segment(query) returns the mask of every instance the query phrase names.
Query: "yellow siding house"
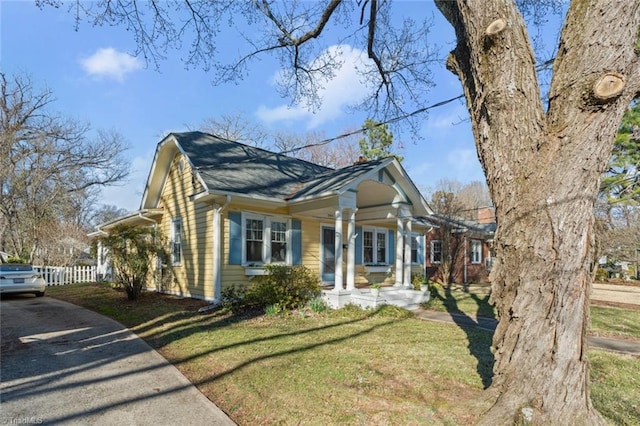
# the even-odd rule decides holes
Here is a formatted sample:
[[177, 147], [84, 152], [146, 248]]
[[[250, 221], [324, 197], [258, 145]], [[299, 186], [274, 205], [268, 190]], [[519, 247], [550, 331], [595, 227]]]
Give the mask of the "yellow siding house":
[[156, 272], [152, 289], [219, 303], [222, 291], [226, 286], [248, 284], [254, 275], [265, 274], [265, 264], [303, 264], [318, 274], [323, 282], [327, 301], [335, 308], [354, 301], [373, 283], [382, 283], [399, 290], [411, 290], [411, 274], [425, 272], [425, 234], [432, 228], [426, 218], [433, 213], [398, 161], [392, 158], [357, 163], [341, 169], [329, 168], [200, 132], [171, 133], [158, 143], [139, 211], [100, 226], [97, 232], [106, 233], [116, 225], [125, 223], [158, 227], [169, 240], [173, 278], [167, 284]]

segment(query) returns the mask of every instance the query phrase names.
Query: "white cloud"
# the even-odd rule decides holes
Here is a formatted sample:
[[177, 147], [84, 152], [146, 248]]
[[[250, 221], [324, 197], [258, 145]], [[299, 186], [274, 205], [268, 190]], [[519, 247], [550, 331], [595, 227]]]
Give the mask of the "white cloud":
[[125, 76], [130, 73], [142, 68], [143, 64], [139, 59], [127, 53], [117, 51], [116, 49], [110, 47], [108, 48], [100, 48], [92, 55], [86, 58], [80, 60], [80, 64], [87, 74], [97, 77], [110, 78], [122, 82]]
[[[324, 83], [322, 88], [318, 90], [317, 96], [321, 99], [321, 106], [315, 111], [300, 105], [292, 106], [280, 105], [272, 108], [262, 105], [257, 109], [257, 115], [260, 120], [270, 124], [280, 121], [295, 120], [308, 120], [307, 128], [313, 129], [343, 115], [345, 107], [362, 100], [367, 93], [367, 83], [363, 82], [358, 70], [370, 65], [370, 60], [366, 58], [365, 52], [347, 45], [341, 45], [328, 47], [323, 54], [335, 56], [342, 64], [332, 79]], [[274, 85], [283, 73], [279, 72], [271, 79]]]

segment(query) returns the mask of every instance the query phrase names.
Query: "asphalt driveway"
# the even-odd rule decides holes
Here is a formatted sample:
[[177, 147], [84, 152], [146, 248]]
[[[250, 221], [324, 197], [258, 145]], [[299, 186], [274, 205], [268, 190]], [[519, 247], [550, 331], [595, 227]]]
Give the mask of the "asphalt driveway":
[[3, 296], [0, 305], [0, 380], [0, 424], [48, 424], [137, 425], [194, 424], [234, 425], [228, 417], [194, 387], [180, 372], [137, 336], [115, 321], [80, 307], [48, 297], [21, 296]]

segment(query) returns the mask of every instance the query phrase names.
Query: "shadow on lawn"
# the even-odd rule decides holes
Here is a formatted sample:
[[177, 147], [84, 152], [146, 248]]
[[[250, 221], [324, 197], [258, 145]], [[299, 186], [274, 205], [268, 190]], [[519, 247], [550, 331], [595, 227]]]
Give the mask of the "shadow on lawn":
[[[493, 368], [495, 360], [491, 350], [491, 335], [488, 334], [485, 327], [479, 320], [468, 315], [459, 308], [457, 300], [453, 295], [450, 287], [444, 287], [444, 297], [438, 292], [438, 298], [442, 299], [443, 304], [453, 320], [466, 334], [469, 342], [468, 347], [470, 352], [477, 360], [477, 371], [482, 380], [483, 385], [485, 389], [492, 384]], [[489, 296], [482, 298], [473, 293], [469, 292], [470, 297], [478, 304], [477, 316], [491, 320], [495, 320], [495, 315], [492, 308], [488, 302]]]
[[[171, 315], [157, 321], [152, 325], [145, 325], [146, 329], [166, 326], [166, 331], [161, 331], [144, 336], [145, 340], [149, 342], [157, 349], [167, 343], [179, 340], [202, 331], [211, 331], [218, 328], [222, 328], [263, 315], [262, 311], [254, 310], [243, 313], [223, 316], [209, 315], [190, 315], [191, 321], [177, 324], [171, 323], [177, 316]], [[322, 346], [334, 344], [359, 337], [375, 331], [377, 329], [405, 320], [405, 318], [397, 318], [387, 317], [386, 321], [380, 322], [364, 328], [328, 338], [315, 338], [310, 342], [267, 353], [258, 354], [254, 357], [239, 362], [233, 366], [192, 383], [198, 387], [216, 381], [257, 362], [288, 355], [293, 353], [307, 351]], [[305, 335], [312, 335], [317, 336], [318, 332], [357, 323], [368, 320], [379, 315], [383, 308], [379, 308], [358, 317], [346, 317], [341, 321], [325, 325], [249, 338], [240, 337], [235, 341], [225, 341], [201, 351], [195, 352], [185, 357], [171, 360], [172, 364], [177, 365], [184, 364], [226, 350], [268, 341], [274, 341], [291, 337]]]

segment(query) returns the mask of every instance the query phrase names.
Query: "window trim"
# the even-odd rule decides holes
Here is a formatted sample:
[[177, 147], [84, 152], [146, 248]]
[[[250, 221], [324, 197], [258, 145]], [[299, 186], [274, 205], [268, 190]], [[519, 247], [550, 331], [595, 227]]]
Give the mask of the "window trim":
[[[420, 265], [420, 252], [421, 248], [422, 248], [424, 253], [424, 247], [422, 247], [424, 245], [424, 239], [422, 234], [418, 233], [412, 232], [410, 236], [411, 240], [411, 250], [410, 254], [411, 258], [411, 265]], [[413, 241], [416, 241], [416, 262], [413, 261]], [[424, 255], [423, 258], [424, 261]]]
[[[389, 231], [387, 228], [375, 227], [363, 227], [362, 230], [363, 237], [362, 242], [362, 260], [363, 264], [367, 266], [378, 265], [389, 265], [389, 261], [390, 255], [389, 250], [390, 246], [389, 239]], [[366, 232], [372, 232], [373, 236], [372, 258], [373, 262], [365, 262], [365, 244], [364, 233]], [[378, 235], [384, 235], [385, 243], [385, 247], [384, 248], [385, 252], [385, 256], [384, 262], [377, 262], [378, 244]]]
[[[171, 222], [171, 262], [173, 266], [181, 266], [183, 258], [183, 230], [182, 221], [181, 217], [174, 217]], [[179, 225], [179, 240], [180, 241], [176, 242], [176, 226]], [[176, 243], [178, 248], [178, 256], [176, 256]]]
[[[293, 260], [292, 245], [292, 223], [291, 218], [243, 211], [241, 215], [242, 254], [241, 263], [242, 266], [263, 266], [268, 264], [287, 265], [291, 265]], [[251, 219], [262, 220], [263, 222], [262, 258], [261, 262], [247, 260], [246, 255], [247, 242], [246, 237], [246, 223], [247, 219]], [[272, 239], [271, 226], [272, 222], [286, 223], [285, 239], [286, 251], [284, 262], [271, 262], [272, 255], [271, 250]]]
[[483, 253], [483, 245], [482, 240], [476, 239], [470, 239], [470, 252], [471, 256], [470, 261], [471, 264], [482, 264]]
[[[430, 241], [430, 263], [433, 264], [441, 264], [442, 262], [443, 251], [442, 248], [442, 240], [438, 239], [434, 239]], [[440, 245], [439, 254], [440, 252], [440, 260], [436, 261], [435, 259], [434, 261], [434, 253], [435, 251], [434, 247], [435, 243], [439, 243]]]

